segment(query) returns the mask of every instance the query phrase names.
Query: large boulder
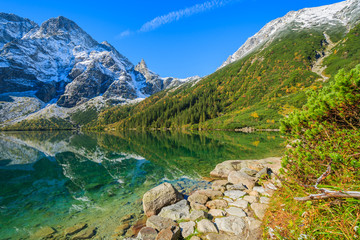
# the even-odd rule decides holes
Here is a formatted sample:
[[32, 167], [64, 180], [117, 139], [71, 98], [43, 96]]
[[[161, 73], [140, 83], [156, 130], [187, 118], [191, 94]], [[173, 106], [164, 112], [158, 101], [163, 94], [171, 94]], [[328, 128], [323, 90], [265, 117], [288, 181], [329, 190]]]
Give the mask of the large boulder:
[[233, 171], [229, 173], [228, 177], [228, 181], [234, 184], [241, 184], [245, 185], [250, 191], [255, 185], [256, 180], [255, 178], [250, 176], [244, 172], [240, 171]]
[[143, 205], [144, 213], [145, 213], [147, 217], [158, 214], [163, 207], [173, 204], [183, 199], [183, 195], [176, 190], [170, 183], [164, 183], [150, 190], [144, 194], [143, 199]]
[[272, 158], [268, 158], [259, 160], [231, 160], [223, 162], [217, 165], [213, 171], [211, 171], [210, 175], [215, 178], [227, 178], [230, 172], [235, 171], [239, 171], [243, 168], [249, 168], [258, 171], [265, 167], [271, 168], [273, 172], [278, 173], [278, 172], [281, 167], [281, 158], [279, 157], [270, 157]]

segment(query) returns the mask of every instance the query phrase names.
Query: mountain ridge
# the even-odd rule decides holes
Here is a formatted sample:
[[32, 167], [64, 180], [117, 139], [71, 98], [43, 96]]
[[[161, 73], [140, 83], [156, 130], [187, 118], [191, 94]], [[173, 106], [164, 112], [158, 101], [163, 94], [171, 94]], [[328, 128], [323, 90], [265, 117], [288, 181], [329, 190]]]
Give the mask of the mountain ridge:
[[[290, 11], [285, 16], [277, 18], [269, 22], [254, 35], [247, 40], [234, 54], [230, 55], [226, 61], [216, 70], [218, 70], [229, 64], [241, 59], [249, 54], [265, 45], [270, 43], [280, 37], [282, 32], [286, 31], [290, 24], [294, 24], [293, 29], [310, 28], [316, 28], [316, 26], [320, 25], [323, 31], [330, 30], [333, 26], [337, 26], [341, 25], [345, 27], [350, 23], [353, 25], [360, 21], [359, 15], [360, 9], [359, 7], [360, 3], [358, 0], [348, 0], [343, 2], [312, 8], [306, 8], [296, 11]], [[354, 16], [358, 19], [353, 19]]]

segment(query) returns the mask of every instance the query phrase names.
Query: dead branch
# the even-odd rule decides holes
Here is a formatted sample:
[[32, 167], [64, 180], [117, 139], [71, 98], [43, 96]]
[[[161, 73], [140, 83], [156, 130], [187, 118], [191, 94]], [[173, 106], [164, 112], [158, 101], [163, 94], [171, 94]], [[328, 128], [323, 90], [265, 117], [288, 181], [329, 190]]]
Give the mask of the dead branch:
[[360, 199], [360, 192], [352, 191], [343, 191], [345, 192], [337, 191], [331, 191], [324, 189], [320, 189], [326, 191], [320, 194], [312, 194], [308, 196], [304, 197], [295, 197], [294, 199], [298, 201], [306, 201], [319, 200], [331, 198], [353, 198]]
[[309, 196], [303, 197], [295, 197], [294, 199], [298, 201], [304, 201], [319, 200], [331, 198], [353, 198], [360, 199], [360, 192], [354, 191], [333, 191], [328, 189], [322, 188], [318, 188], [318, 184], [328, 176], [330, 175], [331, 171], [331, 166], [332, 162], [331, 161], [327, 167], [327, 170], [318, 178], [314, 186], [310, 186], [304, 185], [303, 186], [315, 189], [321, 192], [320, 194], [310, 194]]

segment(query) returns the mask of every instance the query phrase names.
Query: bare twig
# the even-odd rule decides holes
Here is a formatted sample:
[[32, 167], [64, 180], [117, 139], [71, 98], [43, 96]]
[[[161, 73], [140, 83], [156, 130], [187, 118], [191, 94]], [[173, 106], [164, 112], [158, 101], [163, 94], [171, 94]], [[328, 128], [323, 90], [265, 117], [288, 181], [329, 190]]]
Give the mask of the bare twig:
[[314, 186], [310, 186], [304, 185], [303, 186], [315, 189], [321, 192], [320, 194], [310, 194], [309, 196], [303, 197], [295, 197], [294, 199], [298, 201], [303, 201], [318, 200], [332, 198], [353, 198], [360, 199], [360, 192], [354, 191], [333, 191], [328, 189], [322, 188], [318, 188], [318, 184], [328, 176], [331, 172], [331, 166], [332, 162], [331, 161], [327, 167], [327, 170], [318, 178]]
[[308, 196], [304, 197], [298, 197], [294, 198], [295, 200], [300, 201], [304, 201], [319, 200], [331, 198], [353, 198], [360, 199], [360, 192], [352, 191], [343, 191], [345, 192], [337, 191], [331, 191], [324, 189], [320, 189], [326, 192], [319, 194], [312, 194]]

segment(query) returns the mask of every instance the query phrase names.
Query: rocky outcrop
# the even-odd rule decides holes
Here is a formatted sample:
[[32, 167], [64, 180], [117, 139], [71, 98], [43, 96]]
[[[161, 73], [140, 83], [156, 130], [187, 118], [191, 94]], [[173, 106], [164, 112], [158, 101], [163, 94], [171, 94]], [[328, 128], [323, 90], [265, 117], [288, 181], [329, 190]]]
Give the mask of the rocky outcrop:
[[184, 198], [183, 197], [170, 183], [164, 183], [150, 190], [144, 194], [143, 199], [143, 205], [144, 213], [149, 217], [158, 214], [162, 208], [175, 203], [176, 203]]
[[[228, 173], [229, 180], [215, 180], [212, 185], [212, 189], [198, 190], [192, 193], [188, 198], [164, 207], [160, 211], [159, 215], [154, 215], [148, 218], [146, 226], [156, 230], [158, 234], [155, 239], [178, 239], [177, 229], [181, 229], [181, 234], [183, 238], [188, 238], [193, 235], [190, 239], [196, 239], [233, 240], [237, 239], [254, 240], [260, 240], [262, 235], [261, 221], [264, 217], [270, 201], [269, 196], [271, 196], [276, 188], [275, 184], [280, 184], [274, 177], [273, 171], [269, 166], [274, 166], [276, 170], [280, 161], [279, 157], [257, 161], [255, 160], [249, 160], [241, 163], [240, 161], [229, 161], [219, 164], [213, 172], [216, 170], [218, 175], [224, 174], [223, 177]], [[165, 184], [150, 190], [152, 196], [158, 196], [159, 192], [173, 192], [165, 195], [174, 195], [175, 197], [173, 188], [170, 184]], [[163, 197], [150, 197], [155, 202]], [[236, 181], [231, 178], [235, 173]]]

